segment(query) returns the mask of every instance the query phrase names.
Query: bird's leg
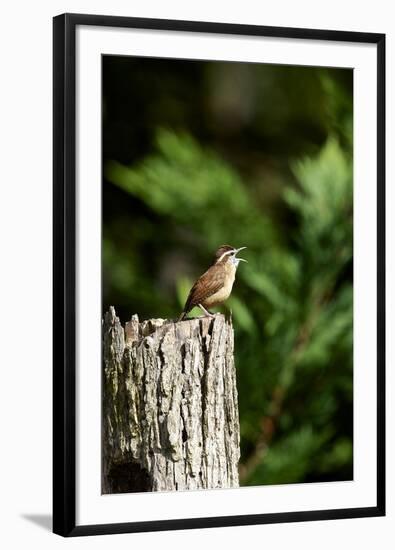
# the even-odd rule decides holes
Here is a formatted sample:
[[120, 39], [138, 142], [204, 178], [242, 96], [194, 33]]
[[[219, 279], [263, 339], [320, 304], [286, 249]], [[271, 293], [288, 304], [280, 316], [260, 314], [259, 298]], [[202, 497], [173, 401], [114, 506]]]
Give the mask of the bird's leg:
[[198, 305], [202, 310], [205, 314], [205, 315], [211, 317], [209, 318], [214, 318], [215, 316], [215, 315], [209, 312], [203, 305], [199, 303]]

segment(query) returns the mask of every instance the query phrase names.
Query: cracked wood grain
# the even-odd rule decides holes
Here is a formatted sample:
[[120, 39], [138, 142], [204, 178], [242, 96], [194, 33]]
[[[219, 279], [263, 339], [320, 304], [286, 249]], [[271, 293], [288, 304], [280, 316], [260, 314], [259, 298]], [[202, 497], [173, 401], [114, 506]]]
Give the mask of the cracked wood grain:
[[177, 322], [155, 319], [140, 322], [136, 314], [123, 328], [112, 306], [105, 315], [103, 325], [103, 372], [102, 493], [181, 490], [192, 489], [238, 487], [239, 427], [236, 376], [233, 354], [233, 330], [231, 322], [222, 315], [194, 319]]

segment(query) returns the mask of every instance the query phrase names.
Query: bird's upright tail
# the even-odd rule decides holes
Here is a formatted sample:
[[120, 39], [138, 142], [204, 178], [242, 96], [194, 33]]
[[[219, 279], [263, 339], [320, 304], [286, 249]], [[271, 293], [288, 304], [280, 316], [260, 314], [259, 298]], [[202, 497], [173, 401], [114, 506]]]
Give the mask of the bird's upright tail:
[[178, 322], [179, 322], [185, 319], [186, 315], [187, 315], [186, 311], [183, 311], [178, 319], [177, 323]]

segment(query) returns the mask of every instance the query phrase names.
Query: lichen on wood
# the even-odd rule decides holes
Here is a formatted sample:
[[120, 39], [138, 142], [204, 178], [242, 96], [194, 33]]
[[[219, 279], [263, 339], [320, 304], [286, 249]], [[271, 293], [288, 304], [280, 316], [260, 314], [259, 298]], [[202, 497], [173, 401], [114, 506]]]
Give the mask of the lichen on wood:
[[158, 319], [139, 322], [136, 314], [123, 328], [112, 306], [105, 315], [103, 325], [103, 396], [102, 493], [238, 487], [239, 427], [236, 376], [233, 354], [233, 330], [231, 321], [219, 314], [213, 318], [205, 317], [176, 322]]

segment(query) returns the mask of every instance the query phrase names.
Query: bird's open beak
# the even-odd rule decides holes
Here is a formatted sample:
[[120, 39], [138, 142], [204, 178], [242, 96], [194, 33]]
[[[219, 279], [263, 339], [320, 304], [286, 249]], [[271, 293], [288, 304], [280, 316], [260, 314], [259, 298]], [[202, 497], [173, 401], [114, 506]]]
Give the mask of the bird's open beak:
[[[237, 249], [236, 250], [235, 255], [239, 253], [242, 250], [248, 248], [246, 247], [241, 247]], [[246, 260], [242, 258], [238, 258], [239, 261], [243, 261], [247, 263], [248, 263], [247, 260]]]

